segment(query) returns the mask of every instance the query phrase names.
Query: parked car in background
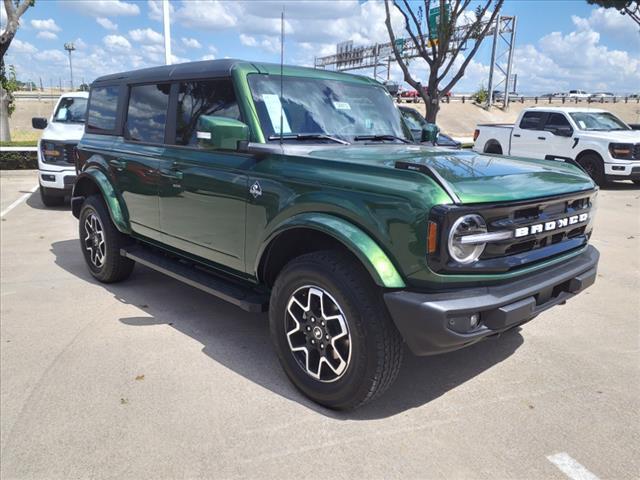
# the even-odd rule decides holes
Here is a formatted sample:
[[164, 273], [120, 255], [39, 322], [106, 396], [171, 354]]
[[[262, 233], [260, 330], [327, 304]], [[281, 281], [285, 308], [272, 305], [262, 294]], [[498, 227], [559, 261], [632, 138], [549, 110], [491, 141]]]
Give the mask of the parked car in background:
[[[438, 127], [432, 124], [429, 124], [419, 111], [409, 107], [400, 106], [399, 108], [402, 114], [403, 119], [411, 131], [413, 138], [416, 143], [422, 143], [446, 148], [457, 149], [461, 149], [461, 143], [455, 140], [449, 136], [441, 133]], [[436, 138], [435, 142], [431, 139], [424, 138], [424, 132], [428, 131], [435, 127], [435, 131], [434, 135]]]
[[396, 97], [399, 93], [399, 91], [400, 87], [398, 83], [392, 80], [388, 80], [383, 82], [383, 84], [389, 93], [392, 97]]
[[398, 97], [399, 102], [413, 103], [417, 103], [419, 102], [421, 98], [417, 91], [415, 90], [403, 90], [400, 92], [399, 99]]
[[569, 98], [576, 98], [580, 99], [584, 98], [585, 99], [590, 97], [590, 94], [585, 91], [581, 90], [570, 90], [566, 96]]
[[54, 206], [63, 204], [65, 197], [70, 195], [76, 175], [75, 166], [75, 147], [83, 135], [87, 108], [88, 92], [70, 92], [62, 95], [57, 102], [52, 115], [49, 119], [36, 117], [32, 118], [32, 128], [44, 130], [38, 144], [37, 152], [39, 174], [40, 196], [45, 206]]
[[613, 93], [607, 92], [595, 92], [597, 93], [593, 93], [588, 97], [591, 99], [602, 99], [613, 98], [615, 95]]
[[[502, 90], [494, 90], [493, 92], [493, 96], [494, 100], [502, 100], [504, 97], [504, 91]], [[509, 98], [512, 98], [520, 96], [517, 92], [513, 91], [514, 92], [509, 92]]]
[[525, 157], [536, 159], [557, 160], [576, 162], [591, 176], [598, 185], [603, 185], [609, 180], [630, 180], [640, 185], [640, 132], [632, 129], [624, 122], [608, 111], [595, 109], [560, 107], [532, 107], [522, 111], [515, 124], [479, 124], [474, 134], [474, 150], [484, 153]]

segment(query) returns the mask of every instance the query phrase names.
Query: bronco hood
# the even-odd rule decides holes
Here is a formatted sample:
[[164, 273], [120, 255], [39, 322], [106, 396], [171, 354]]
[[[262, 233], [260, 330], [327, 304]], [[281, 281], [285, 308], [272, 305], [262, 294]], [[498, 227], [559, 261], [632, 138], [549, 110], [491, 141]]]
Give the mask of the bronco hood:
[[356, 145], [340, 148], [316, 148], [307, 153], [309, 157], [392, 168], [407, 168], [428, 173], [432, 171], [445, 188], [457, 196], [461, 203], [483, 203], [521, 200], [558, 195], [594, 188], [594, 184], [585, 172], [573, 165], [560, 161], [527, 159], [514, 157], [494, 156], [468, 151], [457, 151], [417, 145], [400, 145], [385, 144], [361, 146]]

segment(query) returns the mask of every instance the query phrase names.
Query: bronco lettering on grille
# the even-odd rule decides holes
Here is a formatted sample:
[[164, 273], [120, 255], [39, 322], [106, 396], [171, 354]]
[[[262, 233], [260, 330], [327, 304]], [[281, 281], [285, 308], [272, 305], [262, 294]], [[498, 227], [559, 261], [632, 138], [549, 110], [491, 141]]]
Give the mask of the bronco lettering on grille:
[[584, 213], [560, 219], [518, 228], [515, 230], [514, 237], [517, 238], [562, 228], [584, 222], [588, 220], [589, 214], [587, 213]]

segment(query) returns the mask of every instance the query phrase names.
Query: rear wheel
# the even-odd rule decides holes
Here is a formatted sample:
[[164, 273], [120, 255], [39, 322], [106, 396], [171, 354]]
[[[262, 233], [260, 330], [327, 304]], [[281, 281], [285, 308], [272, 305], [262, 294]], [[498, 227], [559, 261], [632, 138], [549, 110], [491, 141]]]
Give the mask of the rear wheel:
[[40, 186], [39, 188], [41, 200], [44, 205], [48, 207], [61, 206], [64, 202], [64, 193], [57, 192], [45, 187]]
[[397, 377], [402, 357], [402, 340], [390, 318], [378, 287], [372, 282], [368, 274], [353, 257], [338, 251], [322, 251], [304, 255], [291, 261], [278, 276], [272, 291], [269, 314], [271, 334], [280, 362], [287, 375], [297, 388], [314, 401], [330, 408], [343, 410], [357, 408], [383, 393]]
[[578, 162], [594, 181], [598, 186], [602, 186], [606, 184], [606, 178], [604, 170], [604, 164], [602, 159], [599, 155], [590, 153], [583, 156], [578, 160]]
[[133, 270], [135, 263], [131, 260], [120, 255], [120, 249], [130, 242], [129, 238], [117, 230], [112, 222], [103, 199], [97, 195], [92, 195], [85, 200], [81, 209], [79, 219], [79, 232], [81, 248], [86, 262], [92, 275], [101, 282], [106, 283], [118, 282], [127, 278]]
[[484, 153], [502, 155], [503, 151], [501, 146], [498, 142], [494, 141], [489, 141], [486, 145], [484, 151]]

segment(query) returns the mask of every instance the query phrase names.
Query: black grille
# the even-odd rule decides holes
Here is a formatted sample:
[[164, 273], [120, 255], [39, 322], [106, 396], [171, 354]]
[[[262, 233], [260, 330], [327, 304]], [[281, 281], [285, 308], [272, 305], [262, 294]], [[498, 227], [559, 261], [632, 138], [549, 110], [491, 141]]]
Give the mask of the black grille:
[[635, 144], [633, 148], [633, 158], [636, 159], [640, 159], [640, 144]]
[[510, 271], [566, 252], [586, 245], [592, 229], [592, 216], [585, 221], [558, 227], [553, 229], [529, 234], [516, 238], [488, 243], [478, 261], [468, 265], [461, 265], [450, 259], [447, 246], [448, 237], [452, 224], [461, 216], [472, 213], [478, 213], [486, 220], [488, 232], [509, 231], [569, 218], [590, 212], [593, 208], [597, 191], [588, 191], [566, 196], [547, 198], [534, 201], [503, 204], [464, 206], [438, 206], [432, 210], [430, 219], [438, 223], [440, 231], [437, 252], [428, 258], [429, 266], [436, 272], [466, 273], [485, 273]]

